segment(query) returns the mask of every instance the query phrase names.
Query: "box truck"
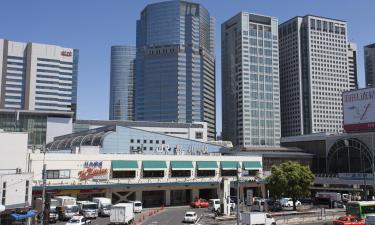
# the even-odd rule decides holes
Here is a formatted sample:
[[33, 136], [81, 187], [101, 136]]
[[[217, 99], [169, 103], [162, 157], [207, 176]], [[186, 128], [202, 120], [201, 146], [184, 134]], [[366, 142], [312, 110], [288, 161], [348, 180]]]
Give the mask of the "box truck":
[[59, 219], [62, 220], [68, 220], [72, 218], [74, 216], [78, 214], [79, 214], [79, 208], [77, 204], [76, 203], [76, 198], [68, 196], [58, 196], [54, 198], [56, 199], [58, 204], [57, 206], [57, 210], [59, 214]]
[[120, 204], [113, 205], [110, 212], [110, 224], [126, 224], [124, 225], [132, 224], [134, 220], [135, 214], [134, 215], [133, 203], [118, 203]]
[[98, 204], [98, 212], [99, 216], [110, 216], [110, 212], [112, 204], [112, 202], [110, 198], [98, 197], [94, 197], [92, 201]]

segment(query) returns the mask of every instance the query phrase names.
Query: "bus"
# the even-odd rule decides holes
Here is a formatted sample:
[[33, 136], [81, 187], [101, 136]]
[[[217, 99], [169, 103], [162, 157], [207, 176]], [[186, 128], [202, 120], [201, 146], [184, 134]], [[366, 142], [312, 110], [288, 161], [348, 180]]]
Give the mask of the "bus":
[[358, 216], [364, 218], [367, 216], [371, 215], [375, 215], [375, 201], [355, 201], [353, 202], [348, 202], [346, 208], [346, 213], [347, 215]]

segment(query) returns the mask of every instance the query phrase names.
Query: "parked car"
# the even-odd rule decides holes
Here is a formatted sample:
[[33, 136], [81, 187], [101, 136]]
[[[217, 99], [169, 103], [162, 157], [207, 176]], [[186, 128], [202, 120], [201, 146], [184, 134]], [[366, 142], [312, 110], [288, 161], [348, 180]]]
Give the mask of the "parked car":
[[68, 223], [65, 224], [67, 225], [91, 225], [91, 221], [87, 219], [83, 216], [73, 216], [68, 222]]
[[282, 206], [280, 202], [279, 201], [267, 200], [266, 202], [268, 206], [268, 210], [273, 212], [277, 212], [282, 211]]
[[196, 208], [207, 208], [209, 205], [208, 201], [204, 199], [200, 198], [195, 199], [191, 204], [191, 207]]
[[[293, 206], [293, 202], [292, 198], [284, 198], [280, 199], [280, 202], [283, 207], [291, 207]], [[297, 206], [301, 206], [301, 202], [298, 200], [296, 200], [295, 205]]]
[[198, 217], [196, 213], [191, 211], [187, 212], [186, 211], [184, 218], [184, 220], [182, 221], [186, 222], [195, 223], [197, 221]]
[[339, 217], [337, 220], [333, 221], [333, 225], [365, 225], [365, 220], [359, 217], [353, 216], [341, 216], [343, 217]]

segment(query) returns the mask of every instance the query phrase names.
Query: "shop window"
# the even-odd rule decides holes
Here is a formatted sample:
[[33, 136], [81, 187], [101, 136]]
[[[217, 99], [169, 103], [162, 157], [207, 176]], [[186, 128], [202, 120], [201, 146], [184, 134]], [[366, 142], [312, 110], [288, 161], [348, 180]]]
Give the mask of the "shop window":
[[201, 132], [195, 132], [195, 139], [203, 139], [203, 133]]
[[190, 177], [191, 175], [191, 171], [189, 170], [172, 170], [171, 173], [171, 177]]
[[46, 179], [69, 179], [70, 177], [70, 170], [47, 170], [46, 172], [47, 176]]
[[135, 178], [136, 176], [136, 171], [112, 171], [112, 178]]
[[146, 178], [159, 178], [164, 177], [164, 170], [152, 170], [150, 171], [143, 171], [143, 177]]
[[237, 176], [237, 170], [221, 170], [221, 176]]
[[197, 170], [197, 176], [200, 177], [214, 177], [215, 175], [215, 170]]
[[259, 170], [246, 170], [244, 171], [243, 171], [242, 175], [245, 176], [256, 176], [258, 174]]

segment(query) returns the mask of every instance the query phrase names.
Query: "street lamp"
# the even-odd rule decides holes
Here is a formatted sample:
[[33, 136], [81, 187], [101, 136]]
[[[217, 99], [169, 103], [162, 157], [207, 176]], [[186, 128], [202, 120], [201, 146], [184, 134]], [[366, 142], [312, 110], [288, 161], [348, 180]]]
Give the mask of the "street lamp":
[[236, 206], [237, 216], [237, 225], [240, 225], [240, 219], [239, 210], [240, 196], [239, 198], [240, 190], [240, 181], [239, 177], [240, 175], [239, 164], [237, 164], [237, 202]]

